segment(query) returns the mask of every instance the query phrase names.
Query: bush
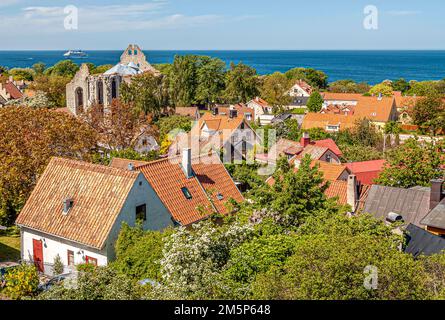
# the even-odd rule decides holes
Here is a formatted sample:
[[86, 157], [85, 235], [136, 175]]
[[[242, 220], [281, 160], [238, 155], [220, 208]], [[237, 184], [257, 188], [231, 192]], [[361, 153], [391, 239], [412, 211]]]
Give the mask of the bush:
[[39, 283], [39, 279], [37, 270], [34, 265], [23, 264], [16, 268], [11, 271], [5, 275], [6, 286], [4, 292], [9, 298], [14, 299], [20, 299], [25, 297], [32, 296], [36, 293]]

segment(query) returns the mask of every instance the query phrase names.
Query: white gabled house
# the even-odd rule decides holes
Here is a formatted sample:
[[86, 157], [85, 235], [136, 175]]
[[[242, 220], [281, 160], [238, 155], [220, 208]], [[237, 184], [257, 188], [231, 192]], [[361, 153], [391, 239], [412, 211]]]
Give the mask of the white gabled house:
[[55, 257], [59, 255], [66, 269], [81, 263], [90, 263], [96, 265], [105, 265], [115, 258], [114, 245], [123, 222], [135, 227], [136, 220], [142, 220], [144, 230], [160, 230], [175, 224], [170, 213], [142, 173], [130, 169], [121, 169], [60, 158], [52, 158], [18, 217], [16, 223], [21, 228], [21, 261], [34, 263], [42, 273], [51, 274]]

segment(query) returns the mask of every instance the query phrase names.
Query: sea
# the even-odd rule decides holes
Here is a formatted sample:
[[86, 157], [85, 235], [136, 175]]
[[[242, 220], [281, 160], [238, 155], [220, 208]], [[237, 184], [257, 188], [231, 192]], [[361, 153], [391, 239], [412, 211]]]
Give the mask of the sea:
[[[228, 66], [232, 62], [237, 63], [241, 62], [255, 68], [260, 75], [268, 74], [276, 72], [283, 72], [296, 67], [312, 68], [324, 71], [328, 76], [330, 82], [342, 79], [351, 79], [358, 82], [367, 82], [371, 84], [375, 84], [387, 79], [392, 80], [403, 78], [407, 80], [439, 80], [445, 78], [445, 51], [316, 51], [309, 50], [295, 51], [222, 51], [150, 50], [144, 51], [150, 64], [171, 63], [176, 55], [186, 55], [190, 54], [205, 55], [222, 59]], [[53, 65], [59, 61], [65, 59], [62, 54], [66, 51], [0, 51], [0, 65], [10, 68], [19, 67], [29, 67], [38, 62], [42, 62], [49, 66]], [[80, 59], [72, 59], [78, 64], [88, 62], [98, 65], [109, 64], [116, 64], [119, 60], [122, 50], [111, 51], [86, 51], [89, 57]]]

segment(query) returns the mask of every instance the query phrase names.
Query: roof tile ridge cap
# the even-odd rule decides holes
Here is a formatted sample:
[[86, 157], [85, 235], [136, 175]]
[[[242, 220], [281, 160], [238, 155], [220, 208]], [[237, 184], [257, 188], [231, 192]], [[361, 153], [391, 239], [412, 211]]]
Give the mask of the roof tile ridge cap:
[[128, 174], [133, 175], [137, 174], [137, 172], [134, 172], [124, 169], [112, 167], [106, 165], [91, 163], [86, 161], [60, 157], [52, 157], [50, 161], [50, 163], [55, 162], [53, 163], [62, 164], [66, 164], [84, 168], [84, 169], [89, 171], [93, 171], [94, 168], [99, 169], [103, 169], [107, 171], [116, 171], [120, 173]]

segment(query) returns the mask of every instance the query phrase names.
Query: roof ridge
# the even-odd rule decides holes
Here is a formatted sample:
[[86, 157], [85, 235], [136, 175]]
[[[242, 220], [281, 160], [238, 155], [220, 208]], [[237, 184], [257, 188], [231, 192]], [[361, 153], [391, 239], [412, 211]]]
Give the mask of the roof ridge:
[[138, 173], [123, 169], [114, 167], [107, 166], [105, 165], [92, 163], [85, 161], [68, 158], [66, 158], [54, 156], [55, 157], [52, 157], [49, 163], [62, 164], [67, 163], [65, 164], [70, 164], [83, 167], [84, 169], [90, 171], [94, 171], [93, 168], [100, 169], [98, 168], [108, 171], [115, 171], [120, 173], [137, 175]]

